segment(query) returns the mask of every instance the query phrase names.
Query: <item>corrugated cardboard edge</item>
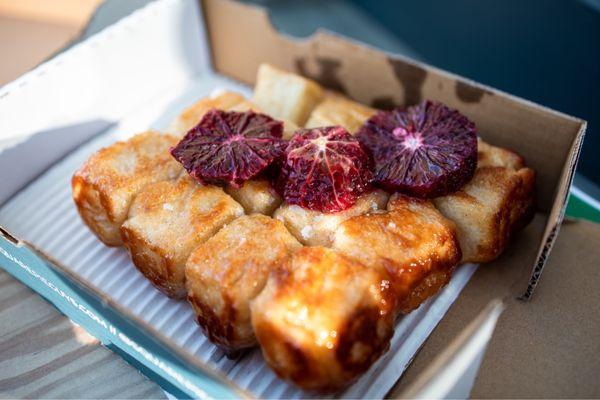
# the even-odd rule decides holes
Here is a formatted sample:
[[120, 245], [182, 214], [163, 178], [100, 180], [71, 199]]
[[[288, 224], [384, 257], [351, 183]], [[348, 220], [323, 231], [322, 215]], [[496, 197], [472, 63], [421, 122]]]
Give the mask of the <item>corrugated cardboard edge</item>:
[[526, 288], [519, 287], [517, 293], [521, 293], [518, 298], [522, 300], [530, 300], [538, 283], [550, 253], [553, 247], [560, 229], [564, 217], [575, 172], [580, 155], [587, 126], [586, 122], [582, 121], [581, 126], [577, 134], [569, 154], [569, 157], [563, 171], [560, 186], [557, 192], [555, 200], [544, 231], [543, 240], [535, 263], [529, 275], [529, 279]]
[[199, 372], [223, 384], [229, 388], [242, 398], [249, 399], [254, 398], [251, 394], [241, 388], [233, 381], [220, 371], [207, 364], [199, 362], [195, 357], [184, 351], [172, 340], [134, 314], [129, 311], [111, 298], [95, 288], [79, 276], [71, 271], [60, 262], [36, 247], [35, 245], [18, 239], [5, 229], [0, 227], [0, 237], [15, 246], [25, 248], [30, 251], [37, 257], [46, 263], [54, 270], [61, 275], [65, 277], [78, 288], [87, 294], [95, 298], [114, 311], [120, 316], [147, 333], [154, 340], [160, 345], [170, 351], [177, 358], [182, 362], [193, 367]]
[[[477, 122], [481, 133], [494, 132], [493, 144], [519, 150], [538, 172], [544, 171], [552, 178], [540, 177], [537, 190], [542, 211], [547, 213], [546, 229], [540, 238], [537, 257], [533, 265], [515, 285], [521, 298], [526, 299], [531, 297], [539, 280], [564, 215], [570, 187], [582, 144], [586, 126], [584, 121], [439, 69], [395, 54], [390, 54], [342, 36], [319, 30], [310, 37], [298, 39], [283, 35], [274, 28], [265, 9], [231, 0], [202, 0], [214, 68], [218, 71], [248, 84], [253, 84], [259, 63], [267, 62], [316, 80], [323, 85], [364, 103], [381, 107], [415, 103], [427, 97], [438, 100], [458, 109]], [[539, 143], [546, 139], [554, 140], [555, 157], [549, 157], [539, 151]], [[513, 132], [510, 118], [522, 118], [521, 132]], [[522, 143], [523, 131], [527, 131], [535, 143]]]

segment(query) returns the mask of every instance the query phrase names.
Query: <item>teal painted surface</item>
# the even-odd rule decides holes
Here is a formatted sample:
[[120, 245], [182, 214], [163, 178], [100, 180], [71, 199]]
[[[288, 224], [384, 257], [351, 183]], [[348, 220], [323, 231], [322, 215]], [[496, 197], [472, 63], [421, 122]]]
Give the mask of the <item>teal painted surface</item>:
[[589, 204], [582, 199], [575, 195], [571, 194], [568, 203], [566, 211], [566, 215], [574, 218], [585, 219], [593, 222], [600, 223], [600, 211]]
[[14, 277], [37, 292], [75, 323], [83, 327], [106, 346], [118, 352], [124, 359], [150, 378], [156, 381], [166, 390], [180, 398], [234, 398], [239, 397], [234, 391], [221, 382], [189, 368], [166, 348], [118, 313], [102, 304], [99, 298], [74, 284], [61, 274], [56, 271], [44, 260], [28, 248], [15, 245], [4, 238], [0, 238], [0, 255], [1, 265]]

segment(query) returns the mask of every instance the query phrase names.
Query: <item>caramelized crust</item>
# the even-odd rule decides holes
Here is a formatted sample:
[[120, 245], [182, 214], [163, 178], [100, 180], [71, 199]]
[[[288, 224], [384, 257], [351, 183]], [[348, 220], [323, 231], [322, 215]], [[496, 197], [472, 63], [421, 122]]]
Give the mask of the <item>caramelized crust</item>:
[[524, 161], [521, 156], [509, 150], [499, 147], [491, 145], [478, 138], [478, 158], [477, 167], [504, 167], [517, 170], [525, 167]]
[[515, 169], [500, 167], [478, 167], [473, 179], [457, 192], [434, 200], [436, 206], [444, 215], [455, 223], [457, 227], [458, 236], [463, 254], [463, 262], [488, 262], [499, 256], [506, 246], [512, 234], [526, 225], [533, 215], [534, 205], [534, 200], [533, 196], [535, 177], [534, 171], [528, 168]]
[[303, 244], [314, 246], [318, 245], [323, 246], [330, 246], [333, 234], [340, 223], [349, 218], [375, 210], [384, 209], [387, 202], [388, 194], [381, 190], [375, 190], [361, 196], [354, 205], [346, 210], [335, 213], [324, 213], [303, 208], [297, 205], [292, 205], [285, 203], [278, 208], [273, 215], [274, 218], [281, 220], [294, 236]]
[[[171, 124], [168, 131], [179, 137], [183, 137], [187, 132], [198, 124], [206, 112], [213, 108], [225, 111], [232, 111], [243, 112], [251, 110], [260, 113], [264, 112], [258, 106], [245, 99], [243, 95], [233, 92], [226, 91], [217, 95], [203, 98], [183, 111]], [[286, 119], [281, 119], [284, 123], [284, 128], [283, 137], [289, 139], [298, 128], [296, 124]]]
[[222, 110], [229, 111], [235, 108], [236, 111], [246, 111], [253, 108], [251, 104], [240, 94], [233, 92], [226, 91], [217, 95], [203, 98], [198, 101], [183, 111], [171, 124], [168, 131], [180, 137], [184, 136], [189, 130], [197, 125], [207, 111], [214, 108]]
[[524, 227], [533, 216], [535, 205], [534, 197], [535, 175], [534, 171], [524, 166], [523, 159], [513, 151], [490, 145], [479, 139], [478, 144], [478, 167], [472, 180], [457, 192], [434, 200], [435, 205], [444, 215], [455, 223], [463, 255], [463, 262], [488, 262], [498, 257], [505, 248], [513, 234]]
[[332, 250], [320, 247], [304, 247], [298, 251], [279, 268], [272, 273], [264, 290], [251, 304], [252, 324], [266, 360], [273, 370], [282, 378], [290, 381], [307, 390], [316, 390], [321, 392], [338, 390], [350, 384], [388, 349], [393, 330], [395, 299], [388, 287], [389, 283], [382, 274]]
[[197, 183], [184, 172], [177, 181], [165, 181], [149, 185], [137, 195], [131, 206], [128, 218], [121, 228], [123, 242], [130, 252], [134, 264], [157, 288], [170, 297], [181, 298], [185, 296], [185, 263], [189, 255], [196, 247], [214, 234], [225, 224], [244, 214], [242, 207], [238, 204], [220, 188], [215, 186], [204, 186]]
[[289, 121], [299, 126], [303, 126], [310, 114], [313, 108], [319, 103], [323, 96], [323, 89], [315, 82], [295, 74], [278, 69], [268, 64], [261, 64], [258, 69], [257, 80], [254, 90], [252, 101], [255, 104], [272, 117]]
[[349, 132], [352, 134], [356, 133], [366, 120], [376, 113], [376, 110], [331, 92], [327, 92], [322, 102], [318, 104], [311, 114], [305, 125], [308, 128], [337, 125], [344, 127]]
[[268, 179], [264, 178], [259, 178], [246, 181], [239, 189], [229, 185], [225, 186], [225, 191], [244, 207], [247, 214], [253, 214], [258, 213], [266, 215], [272, 215], [275, 210], [282, 202], [282, 198], [272, 187]]
[[118, 246], [122, 244], [119, 229], [126, 217], [131, 202], [138, 191], [148, 184], [163, 180], [175, 179], [183, 169], [169, 154], [169, 148], [177, 143], [176, 137], [155, 132], [147, 132], [137, 135], [126, 141], [118, 142], [100, 150], [88, 159], [85, 164], [72, 176], [72, 196], [82, 219], [101, 241], [110, 246]]
[[462, 258], [453, 223], [444, 218], [429, 201], [416, 199], [396, 194], [390, 198], [387, 212], [365, 214], [351, 218], [340, 224], [334, 235], [333, 248], [369, 267], [389, 273], [394, 291], [398, 299], [398, 312], [407, 313], [416, 308], [430, 296], [434, 294], [450, 280], [454, 268]]
[[301, 247], [300, 243], [290, 234], [281, 222], [260, 214], [241, 217], [228, 224], [212, 237], [193, 251], [186, 264], [186, 276], [188, 292], [188, 299], [196, 314], [198, 322], [210, 340], [229, 351], [233, 351], [256, 345], [256, 339], [251, 325], [249, 304], [264, 288], [270, 271], [276, 268], [288, 257], [291, 252]]

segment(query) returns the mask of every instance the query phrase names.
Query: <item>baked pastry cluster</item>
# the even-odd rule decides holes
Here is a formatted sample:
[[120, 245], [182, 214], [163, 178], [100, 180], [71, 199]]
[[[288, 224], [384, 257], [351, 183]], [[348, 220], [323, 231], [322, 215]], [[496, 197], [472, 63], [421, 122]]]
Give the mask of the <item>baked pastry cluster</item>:
[[[404, 114], [384, 114], [324, 89], [312, 81], [265, 64], [260, 67], [252, 99], [226, 91], [201, 100], [182, 112], [165, 133], [146, 132], [98, 151], [72, 176], [73, 198], [84, 222], [107, 246], [126, 246], [137, 269], [169, 298], [188, 299], [207, 338], [232, 354], [259, 344], [268, 363], [279, 376], [307, 390], [323, 392], [340, 390], [354, 381], [388, 349], [396, 316], [410, 312], [448, 283], [456, 266], [464, 262], [487, 262], [499, 256], [514, 233], [527, 223], [533, 212], [535, 174], [516, 153], [479, 141], [469, 143], [477, 149], [476, 166], [455, 157], [453, 163], [469, 174], [466, 184], [453, 178], [444, 182], [445, 187], [461, 184], [458, 189], [433, 198], [420, 198], [393, 191], [387, 186], [360, 186], [338, 212], [328, 212], [291, 201], [277, 186], [269, 168], [247, 180], [216, 183], [190, 175], [170, 153], [187, 156], [201, 145], [214, 155], [236, 141], [258, 134], [239, 146], [251, 147], [267, 138], [251, 124], [261, 112], [281, 122], [266, 120], [274, 141], [291, 139], [301, 148], [314, 144], [313, 153], [323, 156], [335, 145], [320, 137], [310, 139], [311, 129], [327, 126], [344, 127], [334, 141], [345, 144], [338, 152], [343, 168], [332, 170], [332, 182], [355, 166], [353, 146], [360, 150], [363, 136], [372, 141], [386, 123], [385, 117], [400, 122], [390, 131], [416, 150], [422, 143], [410, 135], [411, 123]], [[197, 135], [212, 134], [206, 122], [209, 118], [221, 130], [236, 130], [225, 140], [191, 142]], [[438, 106], [423, 105], [446, 125], [453, 115]], [[472, 130], [470, 123], [461, 120], [450, 128]], [[416, 190], [431, 190], [419, 180]], [[217, 161], [235, 163], [236, 157]], [[194, 155], [194, 164], [205, 160]]]

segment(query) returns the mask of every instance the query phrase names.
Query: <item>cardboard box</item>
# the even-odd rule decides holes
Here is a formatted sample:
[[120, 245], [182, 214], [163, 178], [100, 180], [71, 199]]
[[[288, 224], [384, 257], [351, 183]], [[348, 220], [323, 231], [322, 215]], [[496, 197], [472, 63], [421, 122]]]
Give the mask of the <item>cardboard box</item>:
[[[421, 307], [398, 322], [391, 350], [343, 395], [354, 397], [384, 397], [473, 275], [478, 284], [461, 310], [461, 326], [446, 334], [445, 344], [456, 338], [437, 362], [413, 372], [410, 388], [401, 381], [401, 389], [412, 395], [438, 396], [465, 393], [465, 382], [473, 378], [502, 306], [494, 298], [531, 298], [559, 229], [585, 129], [585, 122], [448, 73], [323, 31], [301, 41], [280, 35], [272, 26], [264, 9], [227, 0], [204, 0], [200, 6], [193, 0], [159, 0], [0, 89], [0, 141], [6, 144], [0, 155], [1, 185], [0, 190], [1, 266], [53, 303], [67, 315], [173, 392], [196, 397], [227, 397], [243, 395], [262, 397], [301, 397], [307, 394], [279, 381], [265, 365], [258, 350], [234, 363], [202, 337], [186, 304], [169, 300], [153, 289], [131, 265], [124, 250], [104, 248], [80, 222], [70, 198], [69, 176], [95, 149], [150, 127], [162, 130], [182, 108], [216, 88], [229, 88], [247, 94], [262, 61], [308, 76], [356, 100], [378, 107], [412, 104], [422, 99], [438, 100], [458, 109], [476, 122], [480, 135], [490, 143], [516, 149], [538, 173], [537, 189], [539, 212], [533, 224], [521, 233], [501, 258], [479, 269], [472, 264], [460, 267], [449, 286]], [[454, 376], [439, 380], [452, 360], [461, 362]]]

